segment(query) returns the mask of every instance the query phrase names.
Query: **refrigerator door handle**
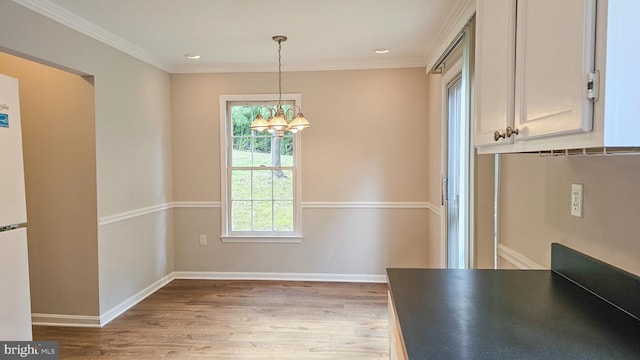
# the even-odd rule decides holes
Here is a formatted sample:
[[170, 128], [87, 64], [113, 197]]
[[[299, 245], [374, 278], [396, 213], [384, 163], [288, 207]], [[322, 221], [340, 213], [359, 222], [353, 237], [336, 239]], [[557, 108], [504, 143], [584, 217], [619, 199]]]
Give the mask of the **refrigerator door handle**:
[[[11, 224], [13, 225], [1, 226], [0, 227], [0, 232], [9, 231], [17, 229], [21, 227], [25, 227], [27, 226], [22, 226], [19, 224]], [[26, 225], [25, 223], [24, 225]]]

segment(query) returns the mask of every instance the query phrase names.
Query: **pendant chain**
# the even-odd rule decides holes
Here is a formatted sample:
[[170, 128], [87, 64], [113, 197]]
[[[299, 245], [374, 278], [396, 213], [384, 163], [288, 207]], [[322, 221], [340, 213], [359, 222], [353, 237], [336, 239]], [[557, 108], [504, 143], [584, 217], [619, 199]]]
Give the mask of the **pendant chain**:
[[282, 98], [281, 69], [281, 41], [278, 41], [278, 78], [279, 92], [279, 96], [278, 107], [281, 108]]

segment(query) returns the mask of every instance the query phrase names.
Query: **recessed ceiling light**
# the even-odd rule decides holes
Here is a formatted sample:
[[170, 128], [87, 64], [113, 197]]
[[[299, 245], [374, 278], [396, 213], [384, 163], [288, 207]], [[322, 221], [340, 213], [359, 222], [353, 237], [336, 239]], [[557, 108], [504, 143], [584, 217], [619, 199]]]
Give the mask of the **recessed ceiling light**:
[[379, 48], [374, 50], [374, 52], [377, 54], [385, 54], [390, 52], [390, 49], [386, 48]]
[[188, 59], [194, 60], [196, 59], [200, 59], [200, 55], [194, 54], [185, 54], [184, 56]]

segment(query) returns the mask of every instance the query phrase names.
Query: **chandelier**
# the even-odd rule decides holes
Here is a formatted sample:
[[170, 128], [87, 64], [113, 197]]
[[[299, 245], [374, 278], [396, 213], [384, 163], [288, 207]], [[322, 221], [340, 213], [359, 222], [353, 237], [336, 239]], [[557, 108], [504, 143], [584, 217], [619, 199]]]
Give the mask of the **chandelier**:
[[[251, 122], [250, 129], [261, 132], [266, 131], [270, 133], [276, 133], [279, 137], [283, 137], [286, 132], [296, 133], [310, 127], [310, 123], [303, 115], [299, 106], [293, 105], [285, 111], [282, 106], [282, 89], [281, 52], [281, 43], [287, 40], [287, 36], [277, 35], [271, 38], [278, 43], [278, 89], [279, 95], [277, 107], [264, 106], [259, 109], [256, 118]], [[260, 111], [265, 108], [269, 110], [269, 118], [265, 120]]]

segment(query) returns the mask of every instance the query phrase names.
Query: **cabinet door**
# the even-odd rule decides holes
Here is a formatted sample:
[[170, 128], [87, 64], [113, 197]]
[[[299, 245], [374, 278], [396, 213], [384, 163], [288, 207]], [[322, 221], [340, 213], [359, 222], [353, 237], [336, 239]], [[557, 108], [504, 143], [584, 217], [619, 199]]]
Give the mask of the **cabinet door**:
[[516, 13], [516, 0], [478, 0], [476, 14], [476, 53], [475, 132], [474, 140], [476, 146], [493, 145], [497, 143], [513, 143], [513, 137], [494, 140], [494, 132], [498, 131], [502, 134], [508, 126], [514, 127], [514, 93]]
[[595, 20], [596, 0], [518, 0], [517, 11], [517, 31], [515, 128], [519, 131], [516, 141], [556, 134], [591, 131], [593, 120], [593, 105], [587, 95], [587, 81], [589, 73], [594, 70], [595, 46]]

